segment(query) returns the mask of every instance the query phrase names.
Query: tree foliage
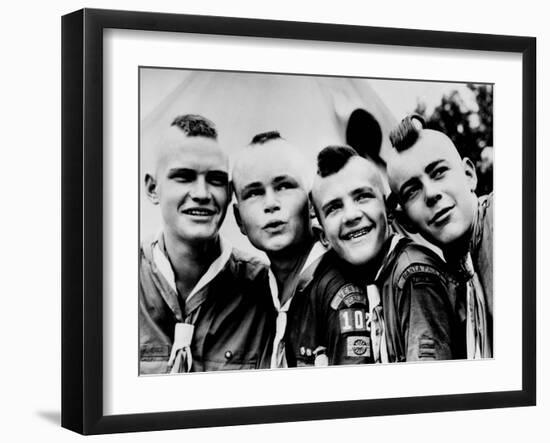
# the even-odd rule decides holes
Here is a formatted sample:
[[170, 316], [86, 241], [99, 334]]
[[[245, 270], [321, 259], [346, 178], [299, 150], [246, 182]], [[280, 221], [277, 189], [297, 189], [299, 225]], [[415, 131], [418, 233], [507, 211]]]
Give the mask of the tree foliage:
[[426, 115], [427, 108], [424, 103], [418, 103], [415, 112], [424, 117], [428, 128], [442, 131], [453, 141], [461, 156], [470, 158], [475, 165], [478, 176], [478, 185], [476, 192], [481, 195], [491, 192], [493, 188], [493, 172], [492, 161], [493, 139], [493, 85], [467, 84], [468, 89], [472, 92], [473, 100], [468, 100], [457, 89], [443, 96], [439, 105], [434, 108], [430, 115]]

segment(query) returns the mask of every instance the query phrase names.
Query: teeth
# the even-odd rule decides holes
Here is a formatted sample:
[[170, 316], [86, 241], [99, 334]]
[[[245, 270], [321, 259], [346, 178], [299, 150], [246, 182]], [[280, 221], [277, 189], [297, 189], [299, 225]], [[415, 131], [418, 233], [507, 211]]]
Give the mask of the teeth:
[[203, 210], [189, 210], [185, 212], [191, 215], [211, 215], [212, 213], [211, 211]]
[[351, 233], [345, 236], [346, 239], [352, 239], [360, 237], [367, 234], [370, 230], [370, 228], [365, 228]]

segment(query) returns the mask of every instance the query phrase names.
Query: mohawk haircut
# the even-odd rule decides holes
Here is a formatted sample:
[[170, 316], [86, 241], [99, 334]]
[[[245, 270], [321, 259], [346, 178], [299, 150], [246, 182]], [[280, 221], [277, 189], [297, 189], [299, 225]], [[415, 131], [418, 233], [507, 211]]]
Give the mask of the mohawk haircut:
[[389, 135], [390, 141], [393, 147], [399, 152], [401, 152], [409, 148], [415, 144], [419, 137], [421, 130], [426, 129], [426, 122], [422, 117], [416, 114], [412, 114], [404, 118], [397, 127], [392, 130]]
[[270, 131], [258, 134], [253, 137], [250, 143], [250, 145], [262, 145], [269, 141], [269, 140], [282, 139], [282, 138], [279, 132], [275, 130], [271, 131]]
[[200, 136], [217, 140], [217, 131], [213, 122], [200, 115], [190, 114], [185, 114], [175, 118], [171, 124], [171, 126], [178, 126], [188, 137], [195, 137]]
[[337, 173], [346, 165], [350, 158], [359, 155], [356, 150], [348, 146], [331, 145], [326, 147], [319, 152], [317, 159], [317, 174], [323, 178]]

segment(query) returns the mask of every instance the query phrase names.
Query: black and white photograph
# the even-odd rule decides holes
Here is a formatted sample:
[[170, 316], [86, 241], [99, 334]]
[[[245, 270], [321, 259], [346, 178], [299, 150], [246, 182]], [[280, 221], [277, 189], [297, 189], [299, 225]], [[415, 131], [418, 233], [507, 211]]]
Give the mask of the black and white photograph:
[[139, 82], [139, 262], [138, 309], [139, 345], [136, 362], [140, 376], [197, 372], [263, 370], [373, 364], [432, 363], [439, 360], [477, 360], [494, 358], [493, 321], [493, 158], [493, 83], [334, 76], [186, 69], [158, 66], [139, 66]]

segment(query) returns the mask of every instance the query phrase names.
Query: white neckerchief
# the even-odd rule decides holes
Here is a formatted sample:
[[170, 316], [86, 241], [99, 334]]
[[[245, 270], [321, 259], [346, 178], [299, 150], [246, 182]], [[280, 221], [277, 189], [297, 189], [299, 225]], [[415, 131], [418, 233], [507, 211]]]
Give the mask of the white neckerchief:
[[[278, 313], [276, 321], [276, 331], [273, 343], [271, 362], [271, 368], [284, 368], [288, 367], [285, 352], [283, 339], [285, 334], [287, 322], [287, 312], [294, 295], [294, 293], [282, 306], [279, 297], [279, 290], [275, 276], [270, 268], [268, 272], [271, 294], [274, 306]], [[298, 279], [309, 266], [326, 252], [325, 248], [319, 243], [315, 243], [312, 248], [308, 256], [297, 277]]]
[[471, 277], [466, 284], [466, 297], [467, 315], [466, 321], [467, 359], [491, 358], [492, 354], [491, 344], [488, 336], [487, 313], [484, 291], [474, 267], [470, 252], [468, 253], [465, 263]]
[[[371, 340], [375, 362], [388, 363], [389, 359], [387, 349], [387, 343], [385, 329], [385, 324], [383, 314], [383, 308], [381, 302], [381, 298], [379, 290], [375, 283], [367, 285], [367, 295], [369, 303], [370, 318], [371, 324]], [[398, 234], [393, 236], [386, 257], [390, 255], [398, 244], [404, 237]], [[384, 267], [384, 263], [383, 262], [375, 277], [374, 282], [378, 279]]]
[[[191, 344], [195, 325], [182, 322], [175, 323], [174, 339], [168, 364], [171, 373], [189, 372], [192, 367], [193, 359], [191, 351]], [[186, 299], [186, 303], [196, 294], [205, 287], [220, 273], [227, 263], [230, 257], [233, 248], [224, 240], [220, 237], [220, 245], [221, 253], [210, 265], [189, 294]], [[153, 260], [157, 268], [177, 295], [178, 292], [176, 285], [174, 272], [168, 258], [162, 250], [157, 239], [153, 244]]]

